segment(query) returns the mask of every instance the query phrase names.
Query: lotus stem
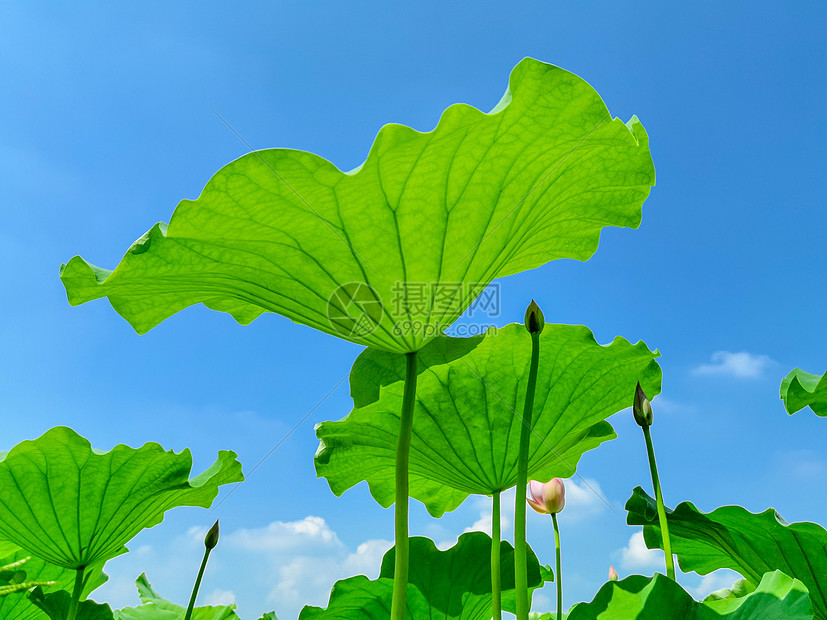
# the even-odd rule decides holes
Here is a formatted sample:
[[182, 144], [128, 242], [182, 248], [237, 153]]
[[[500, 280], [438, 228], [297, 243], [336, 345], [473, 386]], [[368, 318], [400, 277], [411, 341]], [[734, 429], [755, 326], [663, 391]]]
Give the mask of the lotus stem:
[[406, 602], [409, 562], [408, 513], [408, 502], [409, 484], [408, 475], [410, 446], [412, 433], [417, 377], [417, 352], [408, 352], [406, 356], [406, 369], [403, 398], [397, 447], [395, 477], [395, 560], [393, 594], [391, 612], [391, 620], [404, 620], [406, 616]]
[[495, 491], [493, 495], [492, 506], [492, 536], [491, 559], [492, 610], [492, 615], [494, 620], [502, 620], [501, 584], [501, 565], [500, 561], [501, 543], [500, 545], [501, 538], [500, 507], [501, 491]]
[[661, 532], [667, 575], [671, 579], [675, 581], [676, 577], [666, 514], [658, 473], [651, 434], [649, 426], [642, 426], [645, 439], [652, 481], [656, 499], [658, 516]]
[[556, 577], [557, 599], [557, 620], [562, 620], [563, 601], [562, 596], [562, 582], [561, 559], [561, 552], [560, 537], [557, 517], [557, 513], [551, 513], [555, 537], [556, 565]]
[[527, 572], [526, 532], [526, 488], [528, 481], [528, 456], [531, 426], [533, 418], [534, 400], [539, 360], [539, 331], [531, 331], [532, 347], [531, 357], [521, 429], [517, 468], [514, 537], [516, 613], [518, 620], [527, 620], [529, 611]]
[[209, 556], [212, 550], [217, 545], [219, 538], [219, 523], [217, 520], [205, 536], [205, 551], [192, 592], [184, 620], [190, 620], [193, 612], [198, 593]]
[[76, 573], [72, 595], [67, 613], [66, 620], [76, 620], [84, 583], [84, 575], [85, 567], [82, 566], [76, 569]]

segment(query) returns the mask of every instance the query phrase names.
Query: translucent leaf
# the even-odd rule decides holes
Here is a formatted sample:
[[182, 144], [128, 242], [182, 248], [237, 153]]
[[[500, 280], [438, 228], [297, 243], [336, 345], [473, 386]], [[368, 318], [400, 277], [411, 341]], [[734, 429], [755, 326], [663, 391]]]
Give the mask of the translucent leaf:
[[197, 200], [182, 200], [168, 224], [159, 223], [131, 246], [114, 272], [94, 266], [76, 256], [60, 269], [71, 305], [104, 297], [141, 334], [182, 309], [198, 303], [229, 314], [245, 325], [266, 311], [281, 314], [297, 322], [358, 343], [393, 352], [416, 351], [453, 322], [493, 279], [533, 268], [558, 258], [588, 259], [596, 250], [604, 226], [638, 227], [642, 208], [655, 178], [646, 132], [635, 117], [626, 124], [614, 118], [596, 92], [582, 79], [559, 68], [526, 58], [513, 69], [506, 94], [498, 106], [488, 114], [462, 103], [447, 108], [435, 129], [425, 134], [399, 124], [382, 127], [363, 165], [347, 174], [316, 154], [286, 149], [269, 149], [245, 155], [216, 172]]
[[93, 450], [89, 442], [69, 428], [55, 427], [36, 440], [22, 442], [13, 448], [0, 463], [0, 537], [13, 542], [32, 554], [56, 565], [72, 569], [98, 564], [127, 551], [125, 544], [143, 529], [159, 524], [166, 510], [179, 506], [209, 507], [222, 484], [242, 481], [241, 466], [233, 452], [221, 451], [216, 462], [202, 474], [191, 479], [192, 458], [188, 449], [176, 454], [154, 443], [148, 443], [137, 449], [120, 445], [105, 453]]
[[[183, 620], [186, 613], [186, 607], [175, 604], [161, 597], [153, 588], [143, 572], [136, 581], [139, 597], [143, 604], [141, 606], [121, 609], [114, 612], [114, 620]], [[194, 607], [191, 620], [239, 620], [235, 610], [236, 605], [228, 605], [224, 606], [208, 606]]]
[[675, 582], [661, 574], [656, 574], [651, 578], [634, 575], [619, 581], [611, 581], [604, 584], [591, 603], [579, 603], [570, 610], [567, 620], [612, 620], [630, 618], [641, 620], [661, 620], [669, 618], [679, 618], [683, 620], [713, 620], [724, 618], [731, 620], [750, 620], [758, 618], [782, 618], [786, 620], [809, 620], [814, 616], [806, 588], [801, 582], [779, 572], [771, 572], [763, 576], [755, 590], [741, 597], [709, 598], [701, 602], [696, 601]]
[[[673, 510], [666, 510], [672, 547], [682, 570], [707, 574], [722, 567], [734, 570], [756, 585], [765, 573], [778, 570], [801, 581], [809, 591], [816, 618], [827, 618], [827, 530], [816, 524], [807, 522], [787, 524], [774, 509], [769, 509], [759, 514], [751, 513], [739, 506], [727, 506], [719, 508], [708, 514], [700, 512], [692, 503], [683, 502]], [[655, 501], [638, 486], [626, 504], [627, 522], [631, 525], [643, 525], [645, 542], [649, 548], [662, 548]]]
[[[491, 582], [490, 555], [492, 539], [481, 531], [462, 534], [455, 546], [445, 551], [439, 551], [430, 539], [419, 537], [410, 538], [410, 568], [407, 599], [407, 618], [414, 620], [425, 618], [439, 618], [445, 620], [479, 620], [491, 618]], [[373, 581], [364, 576], [358, 576], [339, 581], [334, 585], [327, 609], [307, 606], [300, 612], [299, 620], [386, 620], [390, 615], [393, 583], [394, 548], [384, 556], [379, 578]], [[501, 544], [501, 586], [504, 610], [513, 611], [514, 571], [513, 548], [504, 540]], [[529, 586], [532, 590], [543, 585], [539, 562], [529, 549], [527, 561]]]
[[807, 406], [816, 414], [823, 417], [827, 417], [827, 373], [821, 376], [808, 373], [799, 369], [795, 369], [786, 376], [781, 385], [780, 392], [780, 397], [784, 402], [787, 413], [792, 414]]
[[[0, 572], [0, 585], [4, 585], [12, 581], [12, 577], [23, 585], [31, 584], [23, 590], [0, 596], [0, 617], [4, 620], [45, 620], [48, 616], [29, 600], [26, 591], [35, 584], [43, 582], [55, 582], [50, 586], [42, 586], [42, 590], [47, 593], [63, 590], [71, 591], [74, 583], [76, 571], [49, 563], [8, 542], [0, 542], [0, 567], [15, 567]], [[86, 582], [82, 592], [85, 597], [107, 580], [107, 576], [98, 568], [89, 568], [86, 572]]]
[[[72, 595], [67, 591], [63, 590], [46, 594], [40, 587], [36, 587], [28, 595], [31, 602], [43, 611], [50, 620], [67, 620]], [[90, 600], [85, 600], [80, 603], [77, 611], [76, 620], [113, 620], [113, 612], [108, 604], [103, 604]]]
[[[456, 507], [470, 494], [491, 494], [515, 485], [520, 429], [531, 350], [530, 337], [522, 325], [511, 325], [474, 338], [438, 337], [419, 353], [419, 370], [409, 467], [410, 496], [422, 501], [435, 517]], [[619, 337], [608, 345], [599, 345], [586, 327], [547, 324], [540, 337], [540, 354], [535, 411], [529, 449], [529, 478], [542, 480], [573, 475], [581, 454], [616, 436], [605, 418], [631, 405], [636, 384], [639, 380], [650, 397], [660, 392], [661, 372], [654, 353], [641, 342], [634, 345]], [[324, 476], [337, 496], [365, 479], [374, 498], [385, 508], [393, 503], [396, 443], [403, 392], [405, 360], [400, 356], [368, 349], [356, 360], [351, 375], [351, 391], [356, 408], [342, 421], [322, 423], [316, 430], [321, 444], [316, 456], [317, 475]]]

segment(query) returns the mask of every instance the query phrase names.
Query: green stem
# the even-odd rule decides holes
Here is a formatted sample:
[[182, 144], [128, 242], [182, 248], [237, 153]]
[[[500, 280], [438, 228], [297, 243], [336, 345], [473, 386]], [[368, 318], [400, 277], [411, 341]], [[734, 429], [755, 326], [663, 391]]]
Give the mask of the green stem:
[[71, 599], [67, 614], [67, 620], [75, 620], [77, 616], [80, 600], [82, 593], [84, 581], [83, 579], [85, 567], [80, 567], [76, 569], [75, 580]]
[[562, 598], [562, 582], [561, 559], [561, 551], [559, 530], [557, 516], [556, 512], [551, 514], [555, 536], [556, 566], [557, 605], [557, 620], [562, 620], [563, 599]]
[[194, 585], [189, 603], [184, 620], [190, 620], [195, 604], [197, 596], [209, 556], [211, 551], [210, 547], [205, 547], [205, 551], [196, 580]]
[[667, 576], [674, 581], [676, 577], [666, 514], [657, 468], [650, 428], [649, 426], [642, 426], [646, 444], [651, 475], [656, 498], [658, 517], [662, 536], [663, 546], [665, 554]]
[[534, 405], [534, 400], [539, 359], [539, 333], [534, 331], [531, 335], [532, 341], [532, 352], [521, 428], [517, 470], [514, 537], [515, 561], [515, 579], [516, 613], [518, 620], [527, 620], [529, 611], [527, 577], [526, 528], [526, 494], [529, 444]]
[[493, 620], [502, 620], [501, 581], [500, 551], [501, 547], [500, 502], [501, 491], [497, 491], [493, 493], [492, 510], [492, 536], [491, 559], [492, 610]]
[[409, 560], [408, 519], [408, 502], [409, 482], [408, 478], [409, 456], [412, 431], [417, 379], [417, 352], [408, 352], [406, 356], [406, 372], [396, 457], [395, 520], [395, 563], [393, 593], [391, 615], [391, 620], [404, 620], [406, 616], [406, 602]]

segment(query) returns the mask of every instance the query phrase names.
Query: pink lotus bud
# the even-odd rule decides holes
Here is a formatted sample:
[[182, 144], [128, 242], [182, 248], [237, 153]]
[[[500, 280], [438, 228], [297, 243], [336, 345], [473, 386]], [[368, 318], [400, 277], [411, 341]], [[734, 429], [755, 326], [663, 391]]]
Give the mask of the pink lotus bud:
[[611, 564], [609, 570], [608, 576], [609, 574], [609, 580], [612, 581], [617, 581], [618, 579], [618, 574], [617, 572]]
[[558, 513], [562, 511], [565, 505], [565, 486], [563, 480], [559, 478], [555, 478], [547, 483], [543, 483], [536, 481], [530, 481], [529, 488], [529, 496], [527, 500], [530, 506], [539, 513], [544, 514]]

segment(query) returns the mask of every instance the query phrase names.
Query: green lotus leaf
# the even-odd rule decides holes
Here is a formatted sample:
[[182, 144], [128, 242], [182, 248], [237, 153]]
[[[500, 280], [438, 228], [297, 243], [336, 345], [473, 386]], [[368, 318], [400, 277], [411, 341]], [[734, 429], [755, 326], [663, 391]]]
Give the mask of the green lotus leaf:
[[827, 417], [827, 373], [821, 376], [805, 372], [797, 367], [787, 375], [782, 382], [780, 390], [780, 397], [784, 402], [787, 413], [792, 414], [808, 406], [816, 414], [822, 417]]
[[274, 149], [251, 152], [217, 171], [197, 200], [180, 202], [168, 225], [159, 223], [132, 245], [114, 271], [98, 268], [75, 256], [60, 271], [72, 306], [103, 297], [141, 334], [182, 309], [199, 302], [247, 324], [264, 312], [278, 313], [300, 323], [361, 344], [393, 352], [416, 351], [454, 322], [493, 279], [533, 268], [560, 257], [587, 260], [596, 250], [604, 226], [637, 227], [655, 175], [645, 130], [635, 117], [625, 124], [612, 116], [598, 94], [582, 79], [559, 68], [526, 58], [513, 69], [505, 96], [489, 114], [462, 103], [447, 108], [435, 129], [425, 134], [400, 124], [382, 127], [363, 165], [347, 174], [319, 156], [303, 151]]
[[[455, 508], [470, 494], [491, 494], [515, 485], [521, 419], [531, 352], [531, 338], [522, 325], [512, 324], [474, 338], [438, 337], [420, 352], [409, 476], [410, 496], [422, 501], [435, 517]], [[641, 342], [634, 345], [619, 337], [606, 347], [597, 343], [587, 327], [547, 324], [540, 338], [540, 358], [536, 392], [535, 415], [529, 451], [529, 477], [540, 480], [573, 476], [580, 455], [616, 435], [605, 418], [630, 406], [638, 380], [650, 397], [660, 392], [661, 372], [654, 353]], [[343, 421], [321, 423], [316, 430], [321, 443], [315, 459], [317, 475], [325, 477], [336, 495], [366, 479], [373, 497], [385, 508], [393, 503], [396, 445], [404, 383], [404, 358], [369, 348], [356, 361], [350, 378], [355, 408]]]
[[779, 571], [774, 571], [763, 576], [755, 590], [741, 597], [730, 596], [726, 598], [709, 597], [702, 602], [696, 601], [675, 582], [661, 574], [655, 574], [652, 578], [634, 575], [619, 581], [611, 581], [604, 584], [591, 603], [579, 603], [570, 610], [567, 620], [585, 620], [633, 618], [640, 620], [662, 620], [668, 618], [679, 618], [683, 620], [713, 620], [724, 618], [731, 620], [750, 620], [758, 618], [783, 618], [787, 620], [808, 620], [814, 617], [806, 587], [800, 581], [793, 579]]
[[[751, 513], [739, 506], [724, 506], [707, 514], [700, 512], [691, 502], [683, 502], [673, 510], [666, 510], [672, 547], [682, 570], [707, 574], [722, 567], [734, 570], [756, 585], [765, 573], [778, 570], [802, 582], [809, 591], [816, 618], [827, 618], [827, 530], [816, 524], [807, 522], [787, 524], [774, 509], [769, 509], [759, 514]], [[626, 504], [627, 522], [631, 525], [644, 525], [644, 540], [649, 548], [662, 548], [655, 501], [638, 486]]]
[[[67, 591], [63, 590], [46, 594], [40, 587], [36, 587], [28, 594], [30, 601], [40, 609], [51, 620], [67, 620], [72, 595]], [[77, 610], [76, 620], [114, 620], [113, 613], [109, 605], [95, 602], [91, 600], [85, 600], [80, 603]]]
[[[153, 588], [143, 572], [136, 581], [139, 597], [143, 604], [141, 606], [116, 610], [114, 614], [114, 620], [184, 620], [186, 612], [186, 607], [175, 604], [161, 597]], [[191, 616], [192, 620], [240, 620], [235, 612], [235, 604], [225, 606], [211, 606], [195, 607]]]
[[[45, 620], [48, 616], [29, 600], [26, 590], [36, 585], [42, 585], [45, 592], [54, 592], [58, 590], [72, 591], [74, 583], [76, 571], [45, 562], [9, 542], [2, 541], [0, 545], [0, 588], [13, 583], [21, 589], [0, 596], [0, 617], [4, 620]], [[107, 576], [99, 569], [87, 569], [83, 593], [84, 598], [107, 580]], [[42, 584], [53, 582], [53, 585], [47, 586]]]
[[[455, 547], [441, 552], [429, 538], [410, 537], [410, 569], [407, 598], [407, 618], [414, 620], [426, 618], [439, 618], [445, 620], [478, 620], [491, 618], [491, 580], [490, 557], [492, 539], [482, 532], [472, 532], [461, 535]], [[327, 609], [305, 606], [299, 616], [299, 620], [386, 620], [390, 615], [394, 570], [394, 548], [384, 556], [378, 580], [370, 580], [364, 576], [358, 576], [339, 581], [334, 585]], [[501, 585], [504, 609], [514, 612], [514, 558], [512, 545], [501, 541]], [[529, 548], [527, 561], [529, 586], [531, 591], [544, 583], [536, 556]]]
[[221, 451], [216, 462], [201, 474], [191, 479], [192, 458], [188, 449], [176, 454], [152, 442], [136, 449], [121, 444], [106, 453], [93, 450], [89, 442], [69, 428], [55, 427], [36, 440], [22, 442], [13, 448], [0, 463], [0, 537], [10, 541], [36, 556], [58, 566], [75, 569], [99, 564], [126, 551], [125, 544], [140, 531], [161, 523], [165, 511], [178, 506], [210, 507], [221, 485], [244, 480], [234, 452]]

